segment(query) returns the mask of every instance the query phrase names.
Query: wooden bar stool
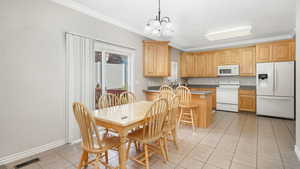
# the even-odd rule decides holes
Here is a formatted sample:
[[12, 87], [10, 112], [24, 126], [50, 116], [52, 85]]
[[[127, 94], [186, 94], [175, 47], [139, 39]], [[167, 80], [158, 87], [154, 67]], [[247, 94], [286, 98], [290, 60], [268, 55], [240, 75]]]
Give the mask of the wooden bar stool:
[[173, 93], [173, 88], [172, 88], [168, 85], [164, 84], [166, 85], [162, 85], [159, 90], [161, 91], [159, 92], [169, 91]]
[[180, 110], [180, 113], [178, 121], [178, 125], [182, 124], [180, 123], [188, 124], [192, 125], [193, 131], [195, 131], [195, 110], [196, 108], [197, 110], [198, 106], [197, 104], [193, 104], [191, 98], [191, 93], [189, 89], [187, 87], [183, 86], [180, 86], [176, 88], [176, 95], [180, 97], [180, 102], [179, 106]]

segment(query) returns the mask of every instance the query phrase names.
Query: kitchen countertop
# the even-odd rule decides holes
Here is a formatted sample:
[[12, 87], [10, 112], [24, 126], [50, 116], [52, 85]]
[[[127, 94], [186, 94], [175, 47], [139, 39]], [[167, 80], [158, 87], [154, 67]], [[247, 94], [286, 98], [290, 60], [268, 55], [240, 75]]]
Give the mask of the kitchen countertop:
[[[203, 84], [199, 85], [191, 84], [186, 87], [193, 88], [215, 88], [219, 86], [215, 84], [211, 84], [201, 85]], [[241, 84], [240, 89], [245, 90], [256, 90], [256, 86], [252, 85], [242, 85]], [[149, 86], [147, 90], [158, 91], [160, 87], [161, 86], [151, 86], [150, 88]]]
[[[210, 91], [191, 91], [192, 94], [199, 95], [207, 95], [213, 93]], [[157, 89], [147, 89], [142, 91], [146, 92], [159, 92], [159, 90]]]

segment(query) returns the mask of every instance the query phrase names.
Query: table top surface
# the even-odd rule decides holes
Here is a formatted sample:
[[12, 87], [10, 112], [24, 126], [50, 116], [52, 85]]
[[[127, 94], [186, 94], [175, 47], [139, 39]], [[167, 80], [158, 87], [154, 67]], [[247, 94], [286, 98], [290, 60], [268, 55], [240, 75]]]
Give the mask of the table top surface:
[[145, 116], [148, 111], [153, 103], [154, 102], [144, 101], [140, 101], [130, 104], [126, 104], [107, 108], [99, 110], [94, 111], [94, 114], [95, 120], [100, 120], [117, 125], [123, 126], [127, 126], [131, 124], [133, 124], [144, 119]]

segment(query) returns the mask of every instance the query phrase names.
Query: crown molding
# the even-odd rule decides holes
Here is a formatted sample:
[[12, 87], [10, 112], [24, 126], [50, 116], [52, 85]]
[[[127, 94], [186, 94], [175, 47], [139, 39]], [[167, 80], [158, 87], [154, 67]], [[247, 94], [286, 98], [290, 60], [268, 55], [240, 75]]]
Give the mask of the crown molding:
[[[156, 40], [161, 40], [161, 39], [149, 36], [146, 36], [143, 32], [136, 29], [126, 24], [107, 16], [100, 13], [99, 12], [88, 7], [72, 0], [50, 0], [53, 2], [71, 9], [75, 10], [84, 14], [95, 18], [100, 20], [111, 24], [122, 28], [128, 31], [139, 35], [149, 39]], [[183, 50], [182, 48], [177, 45], [173, 43], [168, 44], [176, 49]]]
[[255, 45], [253, 44], [268, 42], [280, 40], [290, 39], [294, 37], [294, 34], [282, 34], [284, 35], [272, 36], [274, 37], [261, 38], [248, 40], [235, 42], [222, 44], [217, 45], [213, 45], [201, 47], [191, 48], [186, 48], [182, 50], [188, 52], [200, 51], [209, 50], [225, 48], [234, 47], [250, 45]]

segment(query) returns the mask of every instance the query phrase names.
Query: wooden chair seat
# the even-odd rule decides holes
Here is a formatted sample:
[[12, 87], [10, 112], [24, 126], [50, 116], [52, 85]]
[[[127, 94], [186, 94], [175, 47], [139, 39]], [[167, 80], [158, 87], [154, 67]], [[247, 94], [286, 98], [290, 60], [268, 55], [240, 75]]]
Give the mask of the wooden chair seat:
[[104, 137], [101, 141], [101, 145], [98, 145], [96, 138], [94, 140], [94, 149], [92, 149], [92, 150], [84, 146], [83, 144], [81, 145], [83, 149], [88, 151], [92, 153], [101, 153], [106, 151], [110, 149], [115, 149], [119, 147], [120, 145], [120, 138], [116, 136], [111, 136], [113, 137]]
[[[78, 168], [78, 169], [87, 168], [88, 165], [93, 165], [95, 169], [96, 168], [99, 168], [98, 164], [101, 164], [107, 168], [111, 169], [115, 169], [115, 167], [110, 166], [109, 163], [108, 154], [108, 150], [116, 150], [120, 145], [120, 141], [119, 137], [105, 137], [105, 136], [101, 139], [100, 135], [101, 133], [96, 126], [94, 117], [92, 115], [89, 111], [83, 104], [79, 103], [73, 103], [73, 109], [75, 117], [76, 120], [79, 126], [82, 142], [81, 146], [83, 150]], [[90, 153], [95, 154], [95, 155], [94, 159], [89, 160], [89, 155]]]
[[187, 108], [188, 109], [195, 108], [199, 107], [199, 105], [191, 103], [187, 103], [185, 104], [184, 102], [183, 104], [179, 104], [179, 107], [182, 108]]
[[[155, 137], [149, 136], [148, 131], [148, 129], [147, 129], [144, 131], [143, 127], [138, 129], [128, 134], [128, 138], [131, 140], [133, 140], [137, 141], [141, 143], [148, 144], [153, 142], [157, 140], [162, 137], [163, 133], [162, 131], [161, 134]], [[143, 132], [145, 132], [145, 136], [142, 134], [144, 134]]]
[[[144, 152], [140, 154], [135, 157], [128, 157], [138, 163], [143, 165], [146, 169], [150, 169], [149, 158], [153, 153], [157, 153], [161, 155], [162, 155], [165, 161], [168, 159], [167, 155], [166, 140], [164, 136], [163, 127], [165, 127], [164, 122], [166, 118], [168, 110], [168, 103], [166, 99], [157, 99], [146, 114], [145, 117], [143, 124], [144, 127], [142, 128], [137, 129], [128, 134], [129, 141], [128, 146], [127, 153], [127, 157], [132, 143], [136, 141], [143, 144], [144, 150]], [[151, 143], [156, 143], [159, 142], [159, 144], [153, 144]]]

